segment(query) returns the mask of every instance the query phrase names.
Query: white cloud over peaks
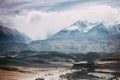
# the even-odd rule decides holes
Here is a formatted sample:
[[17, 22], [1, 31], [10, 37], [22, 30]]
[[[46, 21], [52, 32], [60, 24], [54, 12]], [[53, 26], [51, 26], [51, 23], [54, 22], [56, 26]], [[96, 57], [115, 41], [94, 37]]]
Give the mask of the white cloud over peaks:
[[92, 22], [103, 21], [110, 22], [114, 21], [118, 18], [119, 12], [118, 10], [109, 6], [105, 5], [100, 5], [102, 6], [96, 5], [95, 6], [91, 6], [84, 8], [85, 7], [77, 8], [78, 9], [74, 8], [64, 11], [60, 11], [44, 12], [36, 10], [31, 10], [27, 11], [25, 10], [21, 11], [21, 13], [22, 14], [11, 17], [13, 24], [15, 27], [15, 28], [31, 37], [33, 40], [40, 39], [44, 39], [48, 37], [46, 36], [53, 34], [66, 27], [67, 27], [72, 24], [78, 20], [87, 20]]

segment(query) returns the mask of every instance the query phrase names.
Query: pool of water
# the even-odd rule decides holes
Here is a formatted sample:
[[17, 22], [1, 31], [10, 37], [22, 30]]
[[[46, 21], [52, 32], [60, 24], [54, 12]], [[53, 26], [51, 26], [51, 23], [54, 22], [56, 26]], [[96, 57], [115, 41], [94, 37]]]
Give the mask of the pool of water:
[[105, 73], [98, 73], [90, 72], [92, 73], [88, 73], [88, 75], [92, 75], [95, 76], [100, 77], [103, 78], [101, 77], [109, 79], [110, 78], [115, 77], [111, 74]]

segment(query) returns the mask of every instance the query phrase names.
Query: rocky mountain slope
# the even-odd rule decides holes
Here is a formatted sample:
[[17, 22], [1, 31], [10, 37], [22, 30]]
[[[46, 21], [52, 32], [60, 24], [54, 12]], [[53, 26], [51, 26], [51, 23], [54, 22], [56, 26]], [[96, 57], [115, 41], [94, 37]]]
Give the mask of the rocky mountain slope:
[[15, 29], [11, 29], [7, 27], [0, 26], [0, 42], [11, 42], [24, 43], [32, 41], [31, 40], [29, 37], [24, 34], [21, 33]]
[[111, 25], [106, 26], [104, 23], [100, 22], [95, 23], [91, 23], [87, 21], [78, 21], [69, 27], [63, 29], [57, 33], [50, 37], [46, 40], [42, 40], [42, 41], [40, 40], [31, 42], [30, 45], [33, 48], [38, 51], [52, 51], [69, 52], [75, 52], [73, 53], [82, 52], [92, 52], [90, 51], [95, 52], [120, 52], [120, 37], [119, 39], [120, 33], [120, 28], [119, 24]]
[[[45, 40], [41, 40], [33, 41], [31, 43], [20, 46], [17, 45], [19, 44], [12, 44], [10, 49], [10, 46], [6, 48], [8, 52], [9, 51], [21, 51], [25, 50], [34, 51], [53, 51], [73, 53], [78, 53], [97, 52], [103, 52], [110, 53], [115, 52], [120, 53], [120, 26], [119, 26], [120, 24], [108, 25], [103, 24], [105, 23], [99, 22], [95, 23], [91, 23], [87, 21], [78, 21], [69, 27], [63, 29], [52, 36]], [[4, 47], [4, 48], [5, 49], [0, 51], [7, 51], [5, 50], [6, 44]]]

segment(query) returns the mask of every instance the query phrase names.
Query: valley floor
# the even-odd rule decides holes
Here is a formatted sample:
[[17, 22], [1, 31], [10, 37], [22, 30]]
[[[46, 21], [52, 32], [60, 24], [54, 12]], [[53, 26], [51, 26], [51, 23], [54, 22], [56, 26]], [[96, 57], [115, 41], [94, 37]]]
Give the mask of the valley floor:
[[58, 80], [60, 75], [63, 75], [67, 73], [70, 73], [77, 70], [71, 70], [67, 68], [63, 67], [60, 68], [21, 68], [21, 70], [19, 71], [14, 71], [4, 70], [0, 70], [0, 80], [35, 80], [37, 78], [45, 78], [45, 80], [49, 80], [53, 78], [54, 78], [54, 80], [56, 79], [57, 80]]

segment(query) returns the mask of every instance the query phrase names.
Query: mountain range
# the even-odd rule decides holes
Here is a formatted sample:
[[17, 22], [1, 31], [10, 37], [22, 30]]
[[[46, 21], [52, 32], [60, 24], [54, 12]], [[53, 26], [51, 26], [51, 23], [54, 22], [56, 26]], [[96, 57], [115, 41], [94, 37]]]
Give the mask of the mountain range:
[[22, 33], [21, 33], [15, 29], [11, 29], [7, 27], [0, 26], [0, 42], [10, 42], [23, 43], [30, 42], [31, 40], [29, 37]]
[[[76, 41], [85, 40], [95, 40], [105, 38], [109, 36], [116, 35], [116, 34], [120, 34], [120, 24], [115, 25], [109, 26], [106, 27], [102, 22], [92, 23], [91, 23], [87, 21], [78, 21], [69, 27], [63, 29], [54, 35], [49, 38], [50, 39], [60, 39], [64, 40], [62, 39], [69, 40], [78, 40]], [[109, 27], [111, 28], [108, 28]]]
[[93, 23], [86, 21], [77, 21], [77, 22], [71, 25], [69, 26], [71, 27], [67, 27], [61, 30], [55, 34], [49, 37], [48, 39], [44, 40], [39, 40], [33, 41], [28, 44], [20, 44], [16, 43], [9, 45], [6, 46], [5, 43], [1, 50], [0, 51], [21, 51], [25, 50], [34, 51], [53, 51], [73, 53], [77, 53], [96, 52], [101, 52], [110, 53], [115, 52], [120, 53], [120, 25], [118, 22], [116, 25], [116, 23], [109, 25], [107, 25], [103, 22], [99, 22]]

